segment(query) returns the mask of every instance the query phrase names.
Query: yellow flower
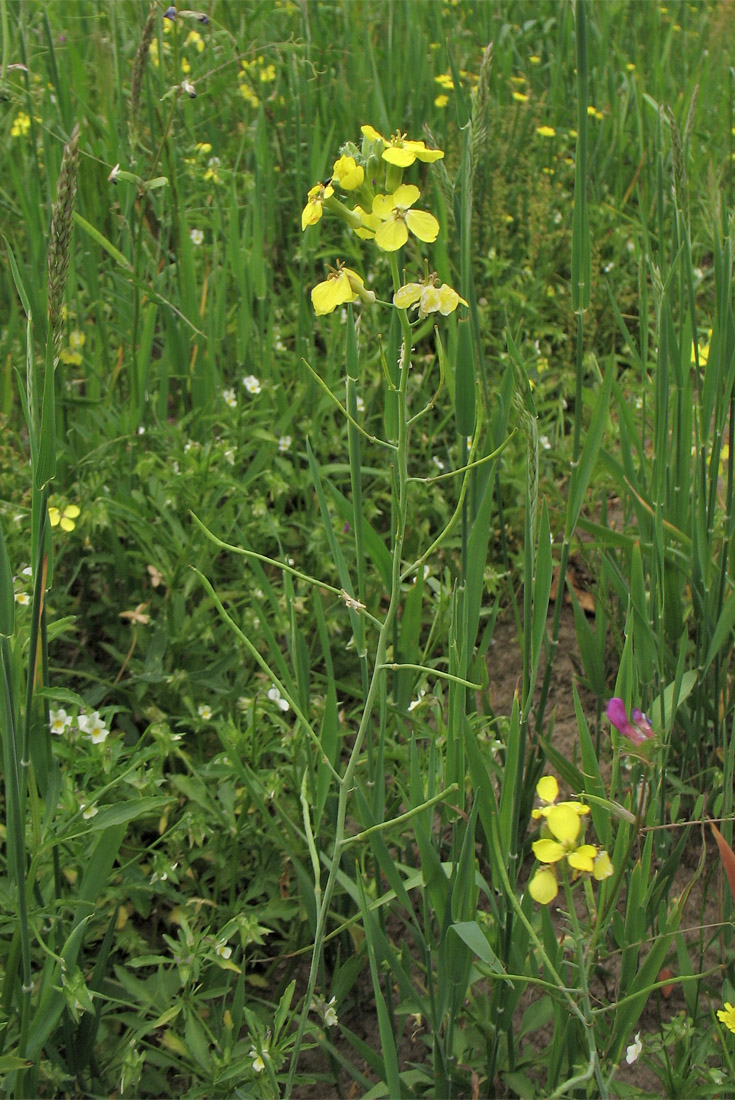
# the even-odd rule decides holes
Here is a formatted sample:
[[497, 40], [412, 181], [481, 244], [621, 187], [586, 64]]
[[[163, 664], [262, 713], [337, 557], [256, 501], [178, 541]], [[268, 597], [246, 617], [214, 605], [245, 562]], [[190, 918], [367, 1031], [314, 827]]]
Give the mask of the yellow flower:
[[190, 30], [184, 43], [184, 47], [187, 47], [191, 45], [195, 45], [198, 52], [202, 52], [206, 46], [201, 35], [196, 30]]
[[17, 137], [24, 136], [29, 133], [31, 122], [29, 115], [23, 111], [20, 111], [13, 121], [11, 128], [11, 137]]
[[393, 303], [397, 308], [407, 309], [418, 305], [420, 319], [426, 317], [429, 313], [438, 312], [445, 316], [456, 310], [460, 303], [467, 306], [468, 304], [453, 288], [446, 284], [436, 287], [433, 276], [429, 281], [422, 283], [409, 283], [404, 285], [394, 294]]
[[434, 101], [434, 105], [438, 108], [445, 108], [449, 101], [449, 96], [445, 94], [441, 94], [436, 97]]
[[357, 236], [363, 239], [374, 239], [377, 229], [381, 224], [381, 220], [377, 215], [366, 212], [361, 206], [357, 205], [354, 209], [354, 213], [358, 214], [361, 220], [361, 225], [355, 228], [355, 232]]
[[247, 83], [242, 83], [240, 86], [240, 92], [243, 98], [253, 107], [258, 107], [260, 102], [258, 96], [255, 94]]
[[405, 244], [410, 230], [419, 240], [430, 243], [436, 240], [440, 228], [437, 219], [427, 211], [415, 211], [410, 209], [420, 196], [419, 190], [415, 185], [403, 184], [391, 195], [375, 195], [372, 206], [372, 213], [381, 219], [382, 224], [376, 229], [375, 240], [379, 248], [386, 251], [395, 251]]
[[302, 212], [302, 232], [310, 225], [316, 224], [321, 218], [324, 201], [328, 198], [334, 195], [334, 189], [329, 182], [325, 184], [319, 183], [310, 189], [307, 196], [308, 200]]
[[435, 83], [437, 83], [443, 88], [447, 90], [452, 90], [454, 87], [453, 79], [449, 73], [444, 73], [437, 75], [434, 79]]
[[343, 155], [334, 163], [332, 175], [332, 182], [336, 183], [344, 190], [354, 190], [360, 187], [364, 181], [364, 168], [356, 163], [352, 156]]
[[730, 1031], [735, 1032], [735, 1007], [728, 1002], [725, 1002], [724, 1009], [717, 1011], [717, 1017]]
[[76, 351], [71, 348], [63, 348], [60, 353], [60, 358], [65, 364], [79, 366], [82, 362], [82, 356]]
[[375, 301], [376, 297], [373, 292], [365, 288], [363, 279], [349, 268], [340, 265], [336, 271], [330, 271], [326, 280], [318, 284], [311, 291], [312, 304], [317, 315], [325, 315], [334, 311], [339, 305], [355, 301], [358, 297], [371, 304]]
[[[557, 780], [552, 776], [543, 776], [537, 785], [537, 793], [543, 805], [531, 813], [534, 818], [543, 818], [549, 835], [543, 836], [532, 845], [533, 853], [541, 864], [553, 865], [565, 859], [575, 874], [584, 873], [592, 874], [599, 882], [613, 873], [613, 866], [606, 852], [597, 850], [594, 845], [578, 843], [582, 827], [581, 818], [590, 812], [588, 807], [581, 803], [572, 801], [556, 802], [559, 791]], [[529, 883], [529, 891], [534, 900], [542, 904], [548, 904], [555, 898], [558, 891], [556, 876], [550, 866], [539, 868]]]
[[556, 134], [556, 130], [552, 127], [547, 125], [543, 125], [537, 128], [537, 135], [544, 137], [554, 137]]
[[77, 505], [67, 505], [61, 510], [54, 506], [48, 508], [49, 521], [52, 527], [60, 526], [62, 530], [69, 532], [73, 531], [76, 525], [74, 521], [80, 516], [80, 509]]
[[390, 164], [403, 168], [408, 167], [414, 163], [417, 159], [423, 162], [432, 163], [444, 157], [444, 152], [437, 149], [428, 149], [423, 141], [416, 141], [408, 140], [405, 135], [398, 131], [388, 140], [370, 125], [362, 125], [361, 130], [363, 135], [371, 141], [383, 144], [382, 158]]
[[512, 97], [515, 101], [520, 103], [524, 103], [528, 102], [530, 98], [528, 94], [517, 91], [512, 91]]
[[541, 56], [533, 54], [529, 56], [529, 63], [534, 65], [538, 65], [541, 61]]

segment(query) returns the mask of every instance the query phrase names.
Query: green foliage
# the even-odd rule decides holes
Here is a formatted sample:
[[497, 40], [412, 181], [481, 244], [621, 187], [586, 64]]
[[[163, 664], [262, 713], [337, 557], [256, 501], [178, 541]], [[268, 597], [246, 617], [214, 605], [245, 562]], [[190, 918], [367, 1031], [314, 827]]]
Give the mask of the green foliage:
[[[735, 755], [732, 659], [735, 326], [732, 303], [732, 18], [728, 5], [537, 0], [525, 5], [442, 2], [211, 3], [199, 14], [130, 0], [14, 5], [0, 0], [0, 69], [6, 166], [0, 198], [5, 263], [0, 272], [0, 640], [4, 853], [0, 866], [0, 1064], [7, 1096], [281, 1097], [293, 1094], [389, 1096], [641, 1096], [625, 1059], [641, 1056], [667, 1096], [720, 1095], [733, 1071], [731, 1031], [716, 1011], [735, 999], [729, 895], [716, 918], [700, 911], [697, 942], [687, 902], [714, 892], [714, 862], [692, 854], [698, 823], [714, 817], [731, 844]], [[302, 232], [306, 196], [342, 155], [367, 158], [366, 195], [401, 181], [360, 132], [363, 124], [444, 150], [444, 158], [405, 169], [441, 228], [435, 244], [413, 236], [400, 252], [381, 251], [328, 209]], [[536, 840], [559, 840], [536, 795], [539, 777], [553, 771], [590, 812], [553, 868], [559, 895], [547, 906], [533, 900]], [[567, 586], [579, 647], [575, 744], [561, 743], [551, 703]], [[463, 296], [452, 315], [394, 308], [393, 291], [433, 272]], [[364, 297], [316, 318], [309, 294], [338, 259], [366, 280]], [[503, 709], [488, 690], [501, 616], [517, 624], [514, 701]], [[648, 711], [656, 737], [635, 748], [601, 718], [609, 695]], [[611, 875], [576, 874], [567, 856], [585, 844], [610, 855]]]

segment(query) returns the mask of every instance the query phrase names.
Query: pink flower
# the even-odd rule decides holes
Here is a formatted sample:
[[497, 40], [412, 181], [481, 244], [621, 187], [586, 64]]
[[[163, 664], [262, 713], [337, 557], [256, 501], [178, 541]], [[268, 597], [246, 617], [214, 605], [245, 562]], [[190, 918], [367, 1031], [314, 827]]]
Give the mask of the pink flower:
[[631, 709], [631, 720], [628, 719], [626, 709], [622, 699], [614, 697], [607, 704], [606, 714], [612, 725], [624, 736], [637, 746], [651, 739], [654, 735], [649, 719], [640, 709], [636, 708]]

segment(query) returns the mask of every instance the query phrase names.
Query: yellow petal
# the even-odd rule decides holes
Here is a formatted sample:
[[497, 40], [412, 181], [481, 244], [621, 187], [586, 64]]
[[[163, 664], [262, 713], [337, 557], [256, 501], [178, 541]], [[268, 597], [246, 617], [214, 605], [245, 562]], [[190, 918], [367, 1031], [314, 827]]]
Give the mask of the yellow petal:
[[48, 510], [49, 517], [49, 521], [52, 527], [58, 526], [60, 521], [61, 516], [60, 512], [58, 508], [51, 506]]
[[534, 854], [539, 861], [543, 863], [555, 863], [562, 859], [565, 853], [563, 846], [559, 843], [553, 840], [547, 838], [543, 838], [533, 843], [532, 848]]
[[322, 207], [321, 202], [313, 202], [309, 201], [302, 212], [302, 232], [310, 225], [316, 224], [322, 218]]
[[75, 523], [70, 519], [63, 515], [62, 516], [59, 522], [61, 527], [63, 531], [69, 532], [73, 531], [75, 527]]
[[431, 149], [423, 148], [423, 149], [415, 151], [417, 159], [425, 163], [432, 163], [444, 157], [444, 152], [438, 149]]
[[528, 886], [529, 892], [534, 900], [540, 904], [549, 904], [556, 896], [558, 892], [558, 888], [555, 876], [549, 869], [540, 869], [530, 881]]
[[436, 241], [440, 228], [439, 223], [435, 217], [428, 212], [408, 210], [406, 214], [406, 224], [411, 231], [419, 240], [430, 243]]
[[376, 217], [383, 220], [390, 218], [395, 208], [395, 204], [393, 200], [393, 196], [389, 196], [382, 194], [378, 194], [374, 196], [372, 204], [372, 216]]
[[546, 775], [541, 778], [537, 784], [536, 793], [543, 802], [549, 803], [553, 803], [558, 796], [559, 790], [558, 783], [555, 777], [550, 775]]
[[440, 306], [440, 299], [438, 290], [434, 285], [429, 285], [424, 288], [421, 297], [419, 313], [421, 317], [426, 317], [429, 313], [438, 311]]
[[390, 146], [384, 149], [382, 156], [385, 161], [393, 165], [403, 168], [408, 167], [414, 163], [416, 159], [416, 154], [408, 149], [397, 146]]
[[312, 304], [317, 315], [325, 315], [331, 313], [338, 306], [349, 301], [354, 301], [357, 296], [352, 289], [348, 278], [344, 271], [337, 276], [326, 280], [313, 288], [311, 294]]
[[603, 849], [597, 855], [594, 861], [593, 871], [593, 875], [596, 880], [601, 881], [611, 876], [615, 870], [607, 852]]
[[594, 869], [594, 860], [597, 853], [596, 849], [591, 845], [583, 845], [569, 854], [567, 860], [570, 866], [576, 870], [591, 873]]
[[369, 125], [361, 125], [361, 131], [364, 136], [368, 138], [368, 140], [381, 142], [387, 145], [388, 143], [384, 137], [373, 127]]
[[74, 504], [69, 504], [64, 509], [64, 516], [72, 519], [76, 519], [81, 513], [80, 508]]
[[418, 302], [421, 297], [424, 288], [423, 284], [417, 283], [409, 283], [399, 288], [393, 297], [393, 303], [397, 308], [406, 309]]
[[440, 300], [439, 311], [445, 316], [456, 310], [460, 302], [466, 306], [469, 305], [454, 289], [447, 284], [442, 284], [438, 291]]
[[546, 817], [548, 827], [555, 838], [560, 842], [571, 844], [575, 842], [580, 832], [581, 824], [579, 816], [570, 806], [562, 804], [558, 806], [550, 807]]
[[420, 191], [415, 185], [407, 184], [402, 184], [393, 192], [392, 197], [393, 207], [399, 207], [406, 209], [412, 206], [420, 196]]
[[400, 219], [392, 219], [382, 222], [375, 234], [375, 241], [379, 248], [386, 251], [394, 251], [402, 247], [406, 242], [408, 238], [408, 232], [405, 222]]

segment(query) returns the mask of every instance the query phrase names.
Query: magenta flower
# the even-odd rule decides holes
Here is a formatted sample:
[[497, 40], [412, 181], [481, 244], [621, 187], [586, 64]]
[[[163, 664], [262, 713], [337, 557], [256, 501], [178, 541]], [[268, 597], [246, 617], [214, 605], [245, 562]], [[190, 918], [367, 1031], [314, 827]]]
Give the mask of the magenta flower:
[[637, 746], [651, 739], [654, 735], [649, 719], [640, 709], [634, 707], [631, 711], [631, 719], [629, 720], [625, 706], [622, 699], [614, 697], [607, 704], [606, 715], [614, 727], [624, 736]]

